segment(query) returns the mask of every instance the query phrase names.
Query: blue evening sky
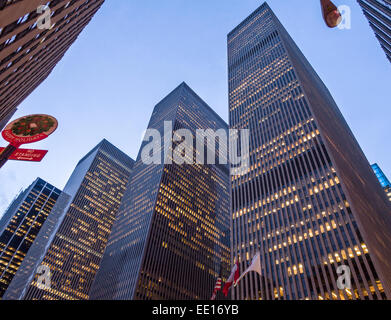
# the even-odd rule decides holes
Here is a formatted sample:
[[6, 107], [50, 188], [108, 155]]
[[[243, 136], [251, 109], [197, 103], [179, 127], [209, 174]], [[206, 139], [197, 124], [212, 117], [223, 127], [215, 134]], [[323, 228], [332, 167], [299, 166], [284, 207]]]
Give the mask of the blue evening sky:
[[[27, 186], [38, 176], [62, 189], [78, 161], [102, 139], [106, 138], [133, 158], [137, 156], [142, 134], [146, 128], [154, 106], [181, 82], [186, 81], [224, 120], [228, 119], [226, 35], [264, 1], [255, 0], [106, 0], [104, 5], [45, 82], [38, 87], [20, 106], [14, 118], [35, 113], [48, 113], [59, 119], [59, 129], [47, 140], [24, 147], [50, 150], [45, 159], [40, 163], [9, 161], [0, 171], [0, 216], [19, 191]], [[268, 2], [330, 90], [370, 162], [377, 162], [391, 179], [390, 145], [389, 140], [391, 112], [390, 103], [390, 92], [391, 64], [386, 58], [359, 7], [355, 0], [334, 0], [337, 5], [349, 5], [352, 9], [352, 30], [328, 29], [322, 21], [319, 0], [269, 0]], [[0, 146], [5, 146], [6, 142], [1, 140]]]

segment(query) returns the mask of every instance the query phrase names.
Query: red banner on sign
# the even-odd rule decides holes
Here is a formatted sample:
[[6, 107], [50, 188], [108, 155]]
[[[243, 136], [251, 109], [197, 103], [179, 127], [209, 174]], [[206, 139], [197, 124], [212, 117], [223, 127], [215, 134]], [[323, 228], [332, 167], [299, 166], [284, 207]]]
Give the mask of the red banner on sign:
[[[29, 161], [36, 162], [40, 162], [44, 158], [48, 151], [46, 150], [23, 149], [16, 149], [18, 150], [14, 151], [8, 159], [10, 160]], [[0, 147], [0, 154], [5, 148]]]

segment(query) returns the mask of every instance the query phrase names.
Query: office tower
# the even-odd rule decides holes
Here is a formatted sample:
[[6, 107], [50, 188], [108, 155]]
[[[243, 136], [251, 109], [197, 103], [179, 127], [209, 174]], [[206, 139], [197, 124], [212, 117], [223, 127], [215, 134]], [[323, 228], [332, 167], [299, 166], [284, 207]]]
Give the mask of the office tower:
[[[233, 229], [232, 234], [232, 260], [239, 258], [241, 272], [247, 266], [257, 251], [261, 252], [262, 278], [254, 273], [248, 274], [234, 290], [233, 297], [239, 299], [374, 299], [391, 298], [391, 208], [362, 151], [328, 90], [268, 5], [264, 3], [228, 34], [229, 98], [230, 128], [237, 129], [248, 128], [250, 132], [250, 170], [247, 174], [233, 177], [232, 190]], [[341, 278], [343, 290], [339, 290], [337, 268], [344, 265], [350, 268], [352, 287]], [[338, 270], [348, 278], [348, 268]]]
[[[0, 0], [0, 131], [1, 131], [18, 106], [39, 84], [45, 80], [59, 61], [100, 7], [105, 0], [24, 0], [14, 1]], [[41, 5], [47, 5], [50, 11], [42, 10]]]
[[20, 193], [16, 199], [11, 204], [0, 221], [0, 300], [19, 268], [41, 228], [50, 214], [52, 209], [60, 195], [61, 191], [38, 177], [27, 189]]
[[390, 187], [391, 187], [391, 183], [390, 182], [382, 170], [377, 163], [376, 163], [372, 165], [372, 168], [381, 185], [383, 188]]
[[375, 33], [376, 38], [377, 38], [389, 61], [391, 62], [391, 0], [358, 0], [358, 2], [362, 8], [364, 14], [368, 20], [370, 25]]
[[[101, 260], [120, 203], [130, 176], [134, 162], [131, 158], [107, 141], [103, 140], [78, 163], [63, 191], [71, 197], [63, 213], [56, 213], [56, 221], [36, 239], [25, 265], [20, 266], [20, 270], [3, 298], [7, 299], [46, 300], [79, 300], [88, 299], [89, 290]], [[50, 288], [40, 287], [38, 282], [40, 274], [35, 270], [42, 265], [49, 266], [51, 275], [50, 280], [51, 284]]]
[[[184, 300], [193, 299], [210, 299], [220, 268], [224, 280], [229, 272], [229, 173], [228, 166], [218, 161], [213, 164], [195, 164], [187, 153], [191, 163], [178, 164], [168, 153], [159, 164], [145, 164], [142, 154], [149, 142], [143, 142], [134, 169], [134, 173], [123, 200], [99, 270], [91, 291], [91, 299], [137, 300], [176, 299]], [[175, 135], [168, 133], [158, 146], [166, 151], [163, 141], [171, 141], [172, 137], [179, 135], [177, 129], [189, 129], [194, 137], [196, 129], [204, 130], [209, 129], [227, 131], [227, 124], [196, 94], [183, 82], [155, 107], [148, 128], [157, 130], [162, 137], [164, 129], [172, 125]], [[218, 139], [217, 149], [223, 146]], [[199, 152], [202, 147], [193, 150]], [[174, 148], [179, 145], [175, 141]], [[210, 133], [209, 138], [214, 139]]]
[[391, 201], [391, 184], [390, 182], [384, 173], [378, 165], [376, 163], [372, 165], [372, 168], [381, 185], [385, 191], [390, 201]]

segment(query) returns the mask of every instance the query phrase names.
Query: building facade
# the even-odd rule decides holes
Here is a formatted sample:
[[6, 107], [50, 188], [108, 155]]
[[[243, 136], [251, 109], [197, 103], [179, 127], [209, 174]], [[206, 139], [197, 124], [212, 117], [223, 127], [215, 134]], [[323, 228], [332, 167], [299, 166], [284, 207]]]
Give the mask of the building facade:
[[[104, 0], [24, 0], [16, 1], [0, 0], [0, 132], [14, 112], [16, 108], [38, 85], [47, 78], [55, 66], [62, 58], [65, 53], [104, 2]], [[37, 8], [42, 5], [47, 5], [50, 11], [45, 11]], [[50, 16], [50, 23], [44, 18]]]
[[387, 196], [390, 202], [391, 202], [391, 187], [386, 187], [385, 190]]
[[375, 174], [379, 181], [379, 182], [383, 188], [390, 187], [391, 187], [391, 184], [389, 180], [377, 163], [376, 163], [372, 165], [372, 168]]
[[[91, 299], [136, 300], [178, 299], [182, 300], [203, 299], [210, 299], [220, 269], [224, 280], [228, 276], [230, 260], [229, 239], [229, 173], [228, 166], [220, 163], [203, 165], [191, 163], [178, 164], [167, 151], [163, 141], [171, 141], [180, 129], [189, 129], [194, 136], [196, 129], [227, 130], [227, 124], [203, 101], [184, 82], [155, 107], [148, 128], [156, 130], [163, 137], [167, 125], [173, 127], [174, 135], [169, 133], [158, 145], [160, 151], [164, 151], [164, 162], [149, 164], [144, 163], [143, 154], [149, 142], [143, 142], [134, 169], [133, 177], [122, 202], [101, 266], [95, 279], [91, 293]], [[196, 156], [191, 153], [190, 159]]]
[[[241, 271], [246, 268], [257, 251], [261, 253], [262, 277], [255, 273], [248, 274], [232, 292], [234, 299], [279, 299], [286, 300], [309, 299], [380, 299], [391, 298], [391, 208], [374, 175], [368, 162], [328, 90], [268, 5], [264, 3], [232, 31], [228, 34], [229, 111], [230, 129], [250, 129], [250, 170], [247, 174], [233, 177], [232, 184], [232, 263], [238, 258]], [[337, 286], [339, 266], [347, 266], [351, 275], [352, 287]]]
[[374, 164], [373, 163], [372, 168], [381, 185], [384, 189], [389, 200], [391, 201], [391, 184], [390, 182], [382, 170], [378, 165], [379, 164]]
[[[70, 196], [66, 208], [56, 213], [56, 219], [52, 224], [49, 229], [42, 233], [32, 248], [29, 258], [15, 278], [4, 298], [9, 299], [44, 300], [87, 300], [92, 282], [98, 269], [121, 201], [131, 174], [134, 161], [124, 153], [106, 140], [103, 140], [79, 162], [63, 191]], [[42, 287], [38, 281], [41, 274], [37, 272], [37, 268], [42, 265], [49, 267], [51, 287]]]
[[374, 32], [376, 37], [377, 38], [389, 61], [391, 62], [391, 0], [358, 0], [358, 2], [362, 8], [364, 14], [368, 20], [370, 25]]
[[50, 214], [60, 195], [61, 191], [38, 177], [27, 189], [20, 193], [7, 210], [0, 221], [0, 299], [2, 298], [8, 287], [15, 275], [46, 220]]

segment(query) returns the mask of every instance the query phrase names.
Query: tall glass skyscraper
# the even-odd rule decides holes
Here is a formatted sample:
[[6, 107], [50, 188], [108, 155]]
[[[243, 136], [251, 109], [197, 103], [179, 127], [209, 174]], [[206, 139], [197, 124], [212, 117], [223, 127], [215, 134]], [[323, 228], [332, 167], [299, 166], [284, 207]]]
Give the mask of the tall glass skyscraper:
[[382, 170], [377, 163], [376, 163], [372, 165], [372, 168], [381, 185], [383, 188], [390, 187], [391, 187], [391, 183], [390, 182]]
[[[235, 299], [378, 299], [391, 298], [391, 208], [368, 162], [328, 90], [277, 18], [265, 2], [228, 35], [229, 99], [229, 119], [231, 128], [248, 128], [250, 132], [250, 170], [246, 175], [234, 176], [232, 183], [232, 261], [239, 259], [241, 272], [258, 250], [261, 254], [262, 277], [255, 273], [248, 274], [232, 292]], [[348, 266], [351, 273], [352, 286], [339, 288], [337, 268], [342, 265]]]
[[2, 297], [10, 284], [38, 234], [60, 196], [61, 191], [38, 177], [27, 189], [20, 193], [7, 210], [0, 221], [0, 298]]
[[[91, 285], [99, 266], [121, 201], [131, 174], [134, 161], [128, 156], [105, 139], [94, 148], [79, 162], [64, 189], [64, 193], [68, 194], [70, 197], [65, 208], [55, 213], [55, 219], [48, 229], [41, 233], [34, 243], [24, 264], [20, 268], [9, 288], [4, 298], [8, 299], [47, 300], [88, 300]], [[51, 288], [43, 288], [39, 286], [37, 268], [42, 265], [49, 267], [51, 275]]]
[[380, 167], [376, 163], [372, 165], [372, 168], [381, 185], [384, 189], [390, 201], [391, 201], [391, 184], [390, 182]]
[[391, 0], [357, 0], [363, 10], [364, 14], [368, 20], [370, 25], [375, 33], [376, 38], [377, 38], [389, 61], [391, 62]]
[[[229, 165], [219, 164], [198, 164], [186, 163], [181, 165], [177, 163], [169, 164], [173, 157], [168, 154], [160, 164], [144, 164], [142, 154], [149, 142], [143, 142], [134, 169], [134, 173], [123, 200], [99, 270], [91, 291], [91, 299], [144, 299], [182, 299], [210, 299], [220, 270], [224, 279], [228, 276], [230, 260], [229, 239], [230, 222], [229, 217]], [[227, 130], [227, 124], [200, 98], [183, 82], [182, 84], [155, 106], [148, 128], [157, 130], [163, 136], [168, 122], [176, 133], [166, 135], [170, 142], [180, 129], [189, 129], [194, 136], [197, 129]], [[161, 151], [166, 150], [163, 139], [158, 145]]]

